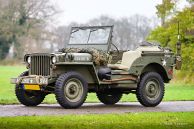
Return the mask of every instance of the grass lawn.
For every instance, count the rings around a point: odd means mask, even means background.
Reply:
[[[23,66],[0,66],[0,104],[7,104],[18,103],[14,93],[14,85],[10,84],[10,78],[12,77],[16,77],[25,70],[25,67]],[[165,94],[164,101],[168,101],[183,100],[194,100],[194,84],[167,84],[166,86],[166,90]],[[129,94],[131,95],[124,95],[122,99],[122,101],[136,101],[136,98],[134,94]],[[44,102],[47,103],[55,103],[56,101],[54,95],[48,95],[45,100]],[[87,102],[98,102],[97,98],[96,98],[95,94],[89,94],[87,100]]]
[[[36,116],[8,117],[0,117],[0,128],[3,129],[37,129],[92,129],[124,129],[135,128],[150,129],[154,128],[161,129],[169,129],[176,128],[189,129],[194,128],[194,112],[180,112],[178,113],[134,113],[122,114],[90,115],[78,115],[56,116]]]

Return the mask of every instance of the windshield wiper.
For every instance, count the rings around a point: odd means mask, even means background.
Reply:
[[[72,34],[80,30],[81,29],[77,29],[73,31],[70,33]]]
[[[88,44],[90,37],[92,32],[99,30],[100,29],[91,29],[88,37],[87,44]]]
[[[84,28],[77,28],[77,29],[71,32],[71,34],[76,32],[80,30],[87,30]]]

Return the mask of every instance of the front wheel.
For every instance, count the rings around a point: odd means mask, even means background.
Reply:
[[[55,93],[56,99],[61,106],[67,109],[76,108],[80,107],[84,102],[86,100],[88,89],[88,85],[86,81],[79,73],[75,72],[68,72],[64,74],[63,74],[57,79],[55,87]]]
[[[163,80],[159,74],[155,72],[148,72],[150,73],[145,73],[141,78],[140,83],[139,81],[138,87],[136,93],[137,98],[140,103],[144,106],[148,107],[152,107],[156,106],[162,101],[164,94],[164,84]]]
[[[15,88],[15,92],[16,96],[20,103],[26,106],[36,106],[40,104],[44,99],[46,95],[40,91],[28,91],[23,88],[23,84],[19,84],[19,85],[16,84]],[[25,72],[20,75],[20,77],[24,76],[28,76],[28,71]]]

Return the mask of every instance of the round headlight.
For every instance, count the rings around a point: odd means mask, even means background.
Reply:
[[[27,57],[27,63],[29,63],[30,65],[31,61],[31,57],[29,57],[31,56]]]
[[[57,61],[57,59],[54,55],[51,60],[53,62],[51,63],[56,63]]]

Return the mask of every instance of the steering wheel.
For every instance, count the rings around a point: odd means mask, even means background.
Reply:
[[[117,55],[119,55],[119,50],[115,44],[111,43],[112,45],[112,47],[113,45],[116,50],[117,52]]]

